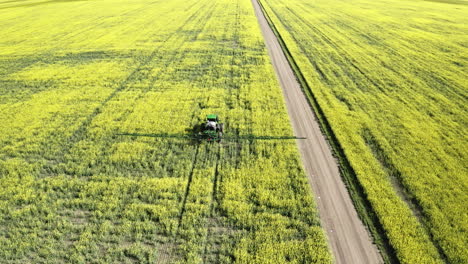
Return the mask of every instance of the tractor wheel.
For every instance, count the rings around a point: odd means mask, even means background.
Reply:
[[[219,131],[222,133],[224,133],[224,124],[222,123],[220,124],[219,125]]]

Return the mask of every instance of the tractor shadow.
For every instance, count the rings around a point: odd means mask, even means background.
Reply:
[[[189,144],[192,145],[197,145],[201,143],[202,139],[202,138],[198,136],[202,132],[203,128],[203,124],[202,123],[198,123],[193,126],[185,129],[185,133],[192,136],[189,141]]]

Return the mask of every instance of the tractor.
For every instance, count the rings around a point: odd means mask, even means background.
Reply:
[[[122,136],[143,137],[166,138],[172,138],[189,139],[198,142],[204,141],[211,142],[216,142],[220,143],[221,140],[230,141],[234,144],[237,142],[244,140],[250,141],[257,140],[284,140],[303,139],[307,139],[304,137],[298,137],[285,135],[285,136],[280,135],[280,136],[261,135],[245,134],[241,135],[231,134],[224,135],[224,124],[220,122],[218,115],[214,114],[210,114],[206,116],[206,121],[203,123],[195,125],[193,128],[185,130],[192,132],[189,134],[171,134],[165,133],[153,134],[155,133],[148,134],[144,134],[132,132],[126,132],[116,134]]]
[[[199,134],[200,136],[210,142],[217,141],[215,142],[220,142],[222,138],[224,130],[224,124],[220,122],[217,115],[215,114],[210,114],[206,116],[206,121],[201,127],[201,131]]]

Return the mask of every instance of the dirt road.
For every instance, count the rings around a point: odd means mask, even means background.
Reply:
[[[326,232],[336,263],[356,264],[383,263],[376,246],[371,241],[370,236],[359,218],[340,175],[337,163],[313,113],[287,60],[276,37],[266,19],[257,0],[252,0],[253,4],[265,41],[270,56],[278,78],[282,87],[292,125],[296,136],[308,138],[297,142],[300,149],[302,160],[314,192],[320,215],[322,225]]]

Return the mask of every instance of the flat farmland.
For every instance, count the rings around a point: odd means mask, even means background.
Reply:
[[[219,114],[226,126],[226,133],[235,136],[291,136],[292,132],[283,97],[272,68],[250,0],[230,0],[104,1],[0,1],[0,263],[202,263],[285,263],[331,263],[332,258],[301,163],[295,140],[244,140],[215,144],[179,138],[156,138],[118,135],[124,133],[184,135],[211,113]]]
[[[343,158],[349,162],[347,181],[353,182],[362,188],[362,195],[369,203],[367,208],[377,220],[390,247],[390,255],[395,255],[394,261],[404,263],[467,263],[468,229],[468,195],[467,118],[468,8],[466,1],[378,1],[356,0],[348,1],[260,0],[265,10],[290,55],[291,60],[304,80],[306,90],[330,136],[334,137]]]

